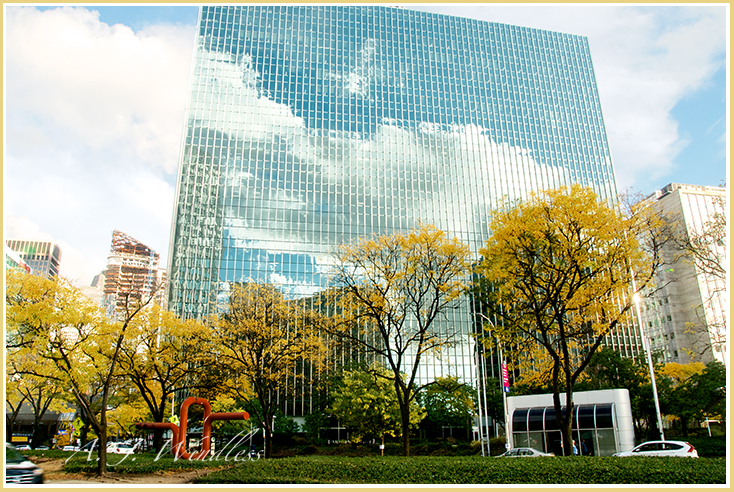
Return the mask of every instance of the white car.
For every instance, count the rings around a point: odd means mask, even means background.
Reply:
[[[134,454],[136,447],[128,444],[122,443],[109,443],[106,449],[107,453],[120,454]]]
[[[27,444],[18,444],[20,445],[16,445],[15,448],[20,451],[30,451],[31,449],[31,447]]]
[[[698,454],[694,447],[687,442],[679,441],[648,441],[637,446],[630,451],[616,453],[613,455],[619,457],[636,456],[666,456],[689,457],[697,458]]]
[[[547,453],[537,450],[533,448],[525,447],[518,448],[513,448],[498,456],[499,457],[536,457],[555,456],[551,453]]]

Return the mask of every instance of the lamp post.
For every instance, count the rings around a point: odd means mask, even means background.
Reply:
[[[507,449],[511,448],[512,444],[509,428],[509,421],[507,413],[507,397],[504,382],[504,373],[505,361],[504,361],[502,345],[498,338],[495,337],[498,349],[500,369],[501,378],[499,378],[500,386],[500,390],[503,396],[503,409],[504,425],[506,441],[506,447]],[[486,316],[482,313],[476,313],[488,322],[491,328],[495,327],[493,322]]]
[[[482,457],[485,457],[485,441],[483,427],[483,423],[486,414],[482,410],[482,398],[485,392],[484,387],[484,378],[482,377],[483,371],[483,366],[480,367],[480,361],[482,357],[479,346],[480,341],[478,336],[475,340],[475,361],[477,381],[477,398],[479,418],[478,429]]]
[[[634,273],[632,273],[632,286],[634,291],[633,300],[635,303],[637,317],[640,328],[640,333],[642,338],[643,346],[645,350],[650,374],[657,419],[658,428],[661,440],[665,440],[660,408],[653,363],[651,353],[651,348],[645,332],[641,314],[640,301],[640,297],[637,291]]]

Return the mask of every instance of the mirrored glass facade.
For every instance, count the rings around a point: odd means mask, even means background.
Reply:
[[[475,254],[489,235],[488,213],[501,199],[526,197],[530,191],[578,182],[592,187],[604,198],[617,193],[587,39],[579,36],[383,6],[202,6],[191,84],[171,240],[169,309],[188,319],[204,316],[230,283],[251,280],[277,283],[293,298],[312,295],[325,287],[333,247],[361,236],[409,230],[420,221],[435,225],[467,243]],[[451,359],[451,373],[467,380],[474,373],[469,342],[454,347],[440,365]],[[456,310],[448,322],[471,331],[468,304],[466,310]],[[427,368],[426,378],[437,372]]]

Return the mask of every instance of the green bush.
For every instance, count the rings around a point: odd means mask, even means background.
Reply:
[[[429,483],[434,484],[724,484],[726,480],[726,461],[721,458],[668,458],[558,457],[521,459],[469,457],[369,457],[361,458],[312,456],[241,463],[226,469],[214,472],[197,479],[196,483],[222,484],[226,483],[247,484],[409,484]]]
[[[726,436],[711,436],[713,437],[704,436],[698,437],[694,436],[690,436],[687,438],[679,438],[682,440],[689,442],[697,451],[700,457],[722,457],[726,456],[726,448],[727,440]]]

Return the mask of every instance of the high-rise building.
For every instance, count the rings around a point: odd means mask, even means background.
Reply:
[[[14,269],[19,271],[23,271],[27,273],[31,273],[31,267],[25,263],[25,261],[14,251],[9,248],[7,244],[4,244],[5,262],[6,268]]]
[[[662,253],[668,265],[659,272],[655,289],[644,301],[642,307],[643,326],[653,352],[665,362],[687,363],[693,361],[708,362],[715,359],[727,364],[726,342],[727,334],[728,299],[725,280],[725,260],[727,252],[725,232],[726,226],[726,189],[722,187],[700,186],[672,183],[646,198],[674,224],[679,240],[666,243]],[[706,248],[703,255],[710,260],[708,267],[696,262],[695,258],[681,250],[680,245],[691,238],[702,237],[707,230],[707,241],[701,241],[700,246]]]
[[[171,236],[169,309],[186,318],[204,317],[213,303],[233,282],[266,281],[277,284],[292,298],[314,295],[327,285],[333,247],[362,236],[408,231],[420,222],[431,223],[468,244],[475,255],[489,235],[487,214],[503,200],[526,197],[531,191],[575,183],[591,186],[603,199],[616,196],[616,185],[587,38],[580,36],[384,6],[207,6],[201,7]],[[455,310],[445,322],[461,328],[461,341],[439,360],[426,360],[421,377],[451,374],[470,381],[476,376],[471,333],[475,324],[468,301],[464,309]],[[633,331],[618,337],[618,346],[636,354],[638,337]]]
[[[128,235],[119,231],[115,230],[112,236],[111,248],[107,268],[101,277],[95,277],[95,281],[99,283],[99,278],[103,278],[104,285],[102,289],[104,296],[103,304],[110,316],[114,316],[116,311],[124,308],[125,303],[128,298],[137,299],[144,299],[150,296],[156,297],[161,304],[165,307],[165,289],[162,287],[165,281],[165,270],[158,267],[160,255],[149,247]]]
[[[58,275],[60,270],[61,249],[56,243],[48,241],[43,241],[16,239],[8,239],[5,244],[13,251],[18,254],[23,261],[31,270],[33,274],[54,277]]]

